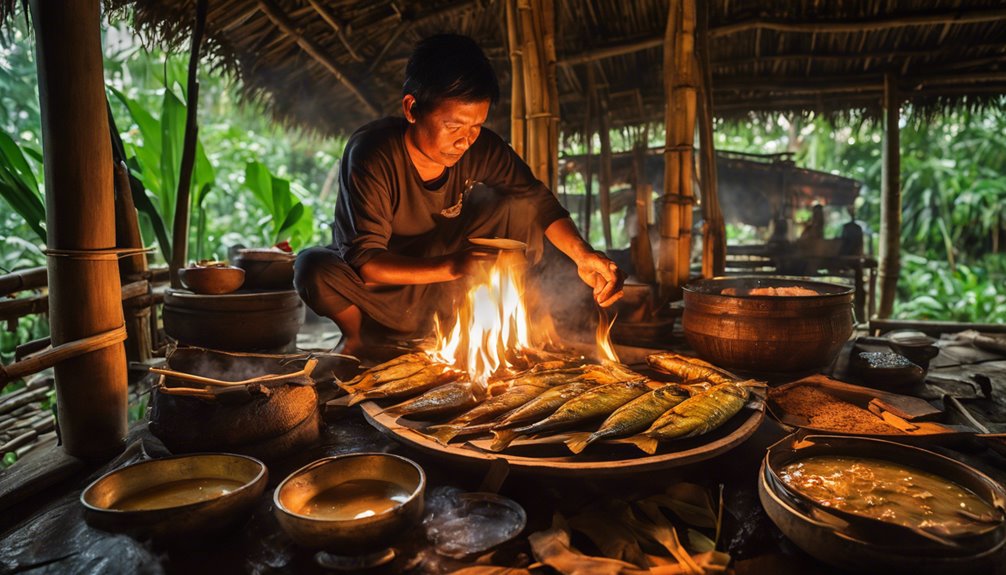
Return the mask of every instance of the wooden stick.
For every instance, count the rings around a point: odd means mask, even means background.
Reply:
[[[900,268],[901,194],[900,187],[900,144],[899,113],[900,101],[894,76],[890,74],[885,77],[884,108],[885,106],[881,199],[881,219],[879,257],[879,277],[881,285],[881,295],[878,316],[887,319],[893,311]]]
[[[0,322],[33,314],[47,313],[49,309],[49,297],[44,295],[5,301],[0,301]],[[122,285],[121,300],[128,300],[146,295],[149,290],[149,283],[144,280]]]
[[[40,266],[16,271],[4,275],[0,275],[0,296],[12,294],[21,291],[45,287],[48,282],[46,266]]]
[[[195,21],[190,45],[186,97],[186,119],[173,225],[172,246],[172,259],[170,263],[171,287],[178,289],[183,287],[179,277],[179,270],[187,265],[189,225],[190,201],[198,131],[198,126],[196,114],[198,105],[198,65],[201,44],[206,22],[207,0],[197,0]]]
[[[558,62],[559,65],[566,66],[573,66],[583,64],[591,63],[615,57],[646,50],[662,46],[664,42],[664,36],[652,37],[643,39],[582,52],[575,55],[567,55],[562,57]]]
[[[703,230],[703,244],[702,277],[709,278],[723,275],[725,270],[726,248],[725,225],[718,196],[715,147],[713,140],[713,117],[712,78],[709,62],[708,27],[708,5],[704,5],[698,13],[698,18],[695,66],[697,67],[695,76],[700,80],[699,119],[701,180],[702,209],[704,221]]]
[[[599,124],[600,150],[599,197],[601,220],[605,249],[610,251],[613,247],[611,223],[612,206],[611,193],[611,187],[613,182],[612,167],[612,154],[610,138],[610,129],[608,115],[608,103],[606,95],[602,96],[598,95],[599,110],[598,114]]]
[[[998,21],[1006,19],[1006,10],[1001,9],[962,11],[957,10],[934,13],[889,15],[881,18],[855,19],[844,19],[840,21],[816,22],[802,22],[762,19],[737,22],[710,28],[710,38],[712,39],[756,29],[764,29],[782,32],[823,33],[856,33],[877,31],[898,28],[939,24],[967,24]]]
[[[67,360],[89,353],[107,348],[123,342],[126,338],[125,326],[120,326],[119,328],[78,340],[61,344],[52,348],[35,353],[18,362],[13,363],[6,366],[0,366],[0,385],[16,379],[56,365]]]
[[[526,158],[526,127],[524,93],[524,81],[523,48],[521,43],[516,11],[516,0],[507,0],[505,5],[507,31],[508,49],[511,67],[511,144],[519,157]]]
[[[293,23],[272,0],[258,0],[258,6],[268,17],[279,28],[292,39],[307,53],[324,67],[357,98],[371,116],[376,117],[380,115],[379,109],[366,98],[361,91],[342,71],[331,57],[316,43],[297,32]]]
[[[307,0],[318,15],[335,31],[337,37],[346,49],[350,56],[357,62],[362,62],[363,58],[356,52],[346,37],[342,26],[328,10],[316,0]]]

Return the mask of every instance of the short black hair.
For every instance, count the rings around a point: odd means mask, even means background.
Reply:
[[[443,100],[456,99],[466,102],[489,101],[492,106],[499,101],[500,90],[496,74],[481,48],[470,37],[454,34],[438,34],[422,40],[415,48],[407,63],[402,95],[412,95],[416,101],[412,108],[412,114],[418,117],[433,109]]]

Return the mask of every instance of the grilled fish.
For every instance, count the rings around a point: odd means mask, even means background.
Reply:
[[[659,440],[689,437],[703,434],[713,430],[727,421],[743,407],[749,396],[748,388],[742,385],[728,383],[717,385],[704,393],[696,395],[678,404],[654,421],[650,428],[629,440],[651,455],[655,452]]]
[[[659,417],[673,407],[689,398],[687,391],[677,384],[668,384],[636,398],[615,410],[600,426],[597,431],[590,433],[576,433],[565,443],[573,453],[579,453],[589,445],[598,439],[635,434],[645,430]]]
[[[434,388],[419,396],[388,408],[383,412],[391,415],[406,416],[422,419],[448,414],[473,407],[483,399],[483,393],[471,381],[454,381]]]
[[[427,367],[432,361],[429,355],[421,351],[403,355],[391,360],[368,369],[348,382],[338,383],[340,387],[350,392],[357,392],[372,388],[377,385],[412,375]]]
[[[562,428],[593,418],[610,414],[619,407],[641,395],[647,393],[650,389],[646,380],[627,381],[599,386],[587,391],[568,401],[547,418],[528,426],[516,428],[516,432],[530,435]]]
[[[641,379],[635,381],[614,383],[592,387],[565,402],[549,416],[533,424],[512,429],[497,429],[493,431],[494,439],[490,447],[491,451],[501,451],[510,445],[514,440],[523,435],[530,435],[558,429],[610,414],[619,407],[650,390],[647,380]]]
[[[535,385],[516,385],[497,396],[487,400],[446,424],[432,426],[425,431],[428,435],[445,445],[469,425],[487,420],[522,406],[545,391],[548,387]]]
[[[461,373],[443,364],[428,364],[418,372],[403,378],[393,380],[378,387],[363,391],[354,393],[347,404],[351,406],[365,400],[372,399],[390,398],[414,395],[459,378]]]
[[[495,429],[505,429],[541,419],[551,414],[569,400],[591,389],[594,385],[589,382],[574,382],[550,388],[506,416],[496,425]]]
[[[655,369],[679,377],[684,383],[702,381],[707,381],[715,384],[734,383],[734,379],[720,369],[704,361],[668,352],[649,355],[646,362]]]

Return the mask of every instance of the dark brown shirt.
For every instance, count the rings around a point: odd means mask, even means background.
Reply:
[[[457,163],[447,170],[446,179],[437,179],[438,188],[429,189],[421,179],[406,151],[404,137],[407,124],[404,118],[390,117],[367,124],[352,135],[345,149],[340,168],[340,189],[333,230],[333,246],[352,267],[357,269],[378,254],[387,250],[402,255],[437,255],[424,250],[438,233],[450,223],[442,212],[457,204],[468,183],[477,181],[502,193],[527,195],[536,209],[535,216],[543,230],[554,221],[569,215],[545,185],[534,177],[530,169],[497,134],[483,127],[478,138]]]

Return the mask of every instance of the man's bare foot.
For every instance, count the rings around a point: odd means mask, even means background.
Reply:
[[[332,351],[336,353],[358,357],[364,348],[364,344],[361,338],[349,338],[343,335],[339,342]]]

